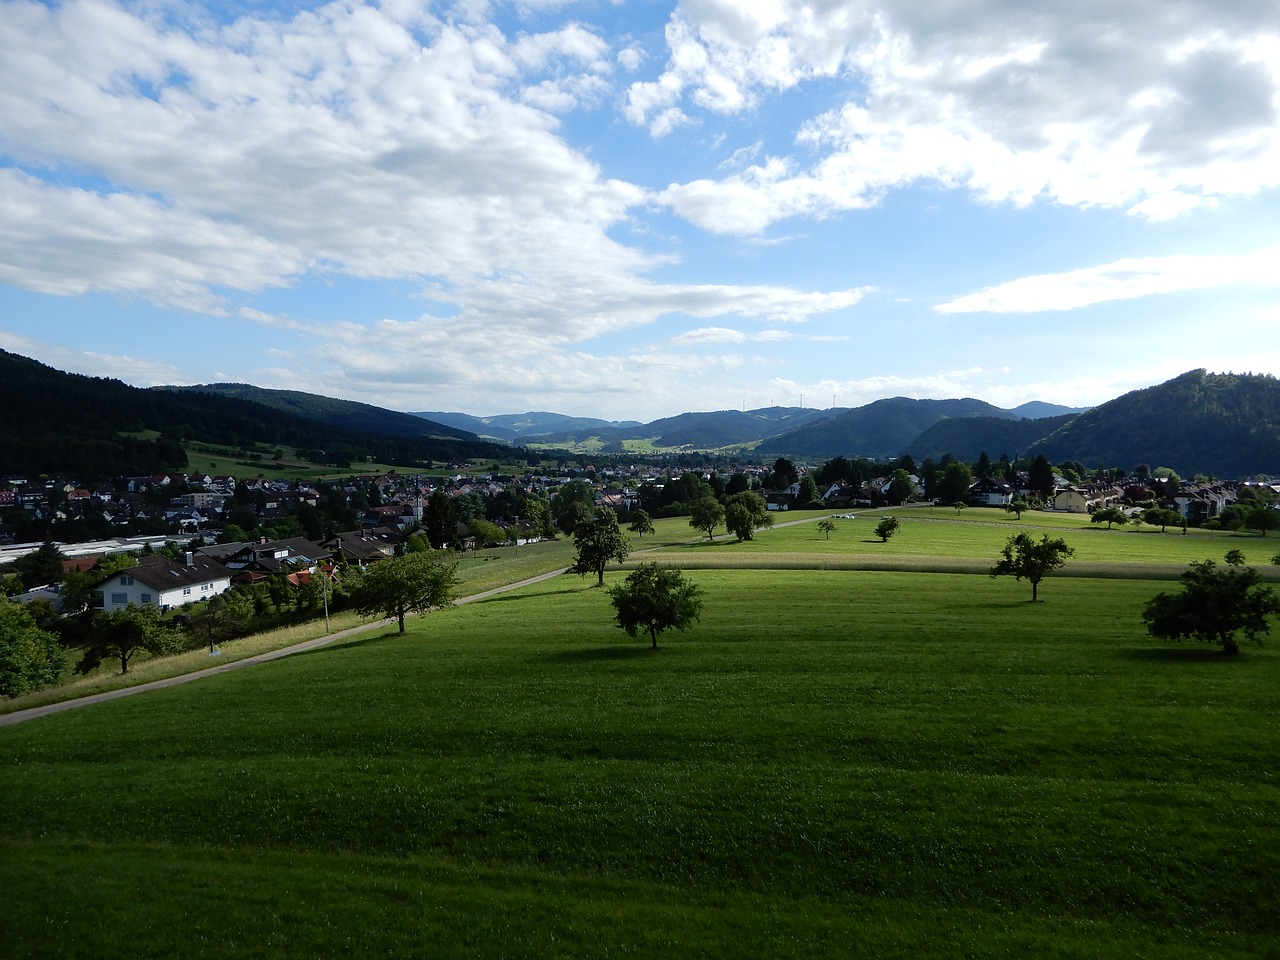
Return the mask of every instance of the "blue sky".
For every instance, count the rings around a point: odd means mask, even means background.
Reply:
[[[1193,369],[1280,374],[1280,13],[1273,2],[972,0],[595,2],[206,3],[0,0],[0,347],[75,372],[150,384],[239,381],[369,402],[401,411],[454,410],[480,415],[540,410],[641,421],[686,411],[796,404],[854,406],[890,395],[1092,405]]]

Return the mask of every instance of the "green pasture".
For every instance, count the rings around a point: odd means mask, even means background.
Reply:
[[[846,957],[1274,957],[1280,904],[1280,655],[1270,646],[1225,659],[1207,648],[1158,646],[1144,635],[1138,612],[1157,584],[1119,579],[1055,578],[1033,606],[1020,583],[937,573],[733,569],[690,571],[706,595],[702,622],[651,651],[613,626],[606,594],[570,576],[415,619],[404,637],[383,629],[268,665],[0,729],[0,879],[7,896],[0,933],[8,956]]]
[[[806,567],[839,566],[979,572],[988,570],[1011,535],[1022,531],[1062,538],[1077,551],[1060,575],[1111,575],[1176,579],[1191,561],[1209,558],[1221,563],[1227,550],[1236,549],[1266,577],[1280,578],[1280,571],[1269,562],[1280,552],[1280,537],[1193,530],[1187,536],[1171,528],[1164,533],[1154,526],[1106,528],[1078,515],[1026,512],[1020,521],[1002,511],[970,509],[957,515],[950,508],[888,508],[855,512],[851,520],[825,513],[791,512],[774,514],[775,527],[758,531],[753,540],[740,543],[721,527],[712,541],[701,533],[700,539],[669,552],[679,565],[757,567]],[[889,514],[900,518],[900,530],[885,543],[873,533],[878,519]],[[821,519],[831,519],[837,528],[827,536],[816,526]]]

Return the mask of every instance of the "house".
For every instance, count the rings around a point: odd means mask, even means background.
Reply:
[[[1013,486],[1001,480],[990,477],[983,477],[974,482],[970,487],[965,501],[970,505],[979,506],[1005,506],[1012,502],[1015,492]]]
[[[337,559],[363,566],[370,562],[394,556],[396,544],[399,540],[398,532],[390,528],[374,528],[374,529],[344,532],[336,534],[322,544]]]
[[[286,574],[300,570],[313,570],[321,561],[330,559],[331,552],[318,544],[304,538],[290,538],[285,540],[256,542],[241,545],[239,549],[224,557],[221,562],[230,570],[235,582],[255,582],[277,573]]]
[[[1123,490],[1118,486],[1111,484],[1093,484],[1086,486],[1069,486],[1057,492],[1054,497],[1052,509],[1056,511],[1079,513],[1090,513],[1097,509],[1119,501],[1123,499]]]
[[[232,573],[226,566],[209,558],[187,553],[183,563],[159,556],[144,558],[137,566],[120,571],[98,582],[93,588],[103,595],[103,609],[107,612],[132,605],[155,605],[164,611],[188,603],[209,599],[230,589]]]

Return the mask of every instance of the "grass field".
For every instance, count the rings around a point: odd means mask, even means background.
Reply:
[[[408,634],[380,631],[246,671],[0,729],[0,940],[9,956],[1280,957],[1280,657],[1272,645],[1225,659],[1207,648],[1158,646],[1143,634],[1141,605],[1161,584],[1126,578],[1052,577],[1033,606],[1024,583],[934,572],[700,568],[689,572],[706,593],[703,621],[652,650],[613,627],[605,594],[585,579],[559,578],[411,622]],[[673,561],[714,553],[764,562],[824,543],[807,524],[763,533],[757,544],[667,547],[656,555]],[[945,526],[907,521],[887,546],[955,536],[951,561],[989,546],[970,515]],[[831,542],[871,551],[869,520],[844,521]],[[1148,535],[1083,529],[1064,537],[1149,540]],[[1197,556],[1220,556],[1229,538],[1205,539]],[[686,536],[674,522],[644,545]],[[1173,554],[1142,555],[1142,563],[1174,562]]]

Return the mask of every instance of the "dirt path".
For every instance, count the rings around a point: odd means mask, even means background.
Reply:
[[[321,647],[345,638],[393,625],[395,620],[385,619],[363,624],[276,650],[190,673],[78,698],[44,705],[0,715],[0,727],[6,726],[84,706],[178,685],[221,674]],[[455,602],[459,605],[478,601],[506,592],[554,578],[568,572],[565,568],[461,598]]]

